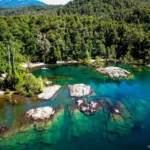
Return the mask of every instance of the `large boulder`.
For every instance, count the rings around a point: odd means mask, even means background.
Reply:
[[[60,85],[55,85],[53,86],[52,86],[44,88],[44,89],[43,93],[39,94],[38,97],[40,99],[51,99],[61,87]]]
[[[89,85],[81,84],[76,84],[72,85],[68,85],[68,87],[70,91],[70,96],[75,97],[79,97],[91,95],[93,91],[91,87]]]
[[[124,78],[129,76],[130,74],[131,76],[131,73],[124,69],[117,67],[110,66],[110,67],[101,68],[95,69],[100,73],[106,75],[107,75],[112,78]]]
[[[54,115],[55,111],[52,107],[45,106],[47,107],[40,107],[35,109],[31,109],[25,113],[25,115],[26,117],[34,120],[39,120],[37,119],[41,120],[48,119],[52,116]]]

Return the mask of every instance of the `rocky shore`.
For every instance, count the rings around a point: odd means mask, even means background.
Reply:
[[[77,61],[74,60],[70,61],[57,61],[56,64],[75,64],[79,62]]]
[[[47,99],[45,100],[50,99],[59,91],[59,89],[62,87],[59,85],[53,85],[55,86],[45,87],[43,93],[39,94],[38,97],[40,99]]]
[[[117,67],[109,66],[111,67],[99,68],[95,70],[102,74],[106,75],[112,78],[125,78],[129,76],[130,75],[132,74],[128,71],[124,69]]]
[[[70,96],[73,97],[79,97],[91,95],[93,92],[92,88],[88,85],[82,84],[76,84],[72,85],[68,85],[69,90],[70,92]]]
[[[47,64],[40,62],[36,62],[38,63],[32,63],[26,64],[28,63],[23,63],[22,66],[24,68],[33,68],[43,66]]]

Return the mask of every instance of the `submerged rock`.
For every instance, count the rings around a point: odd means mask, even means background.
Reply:
[[[10,128],[6,134],[2,135],[2,138],[0,138],[0,148],[5,149],[21,149],[26,149],[27,147],[24,148],[23,145],[32,144],[33,144],[35,149],[36,149],[35,143],[43,143],[43,145],[49,145],[48,146],[48,149],[51,149],[51,145],[53,146],[59,142],[62,133],[60,132],[62,128],[64,121],[64,109],[62,105],[60,105],[56,108],[55,109],[55,113],[53,117],[48,121],[42,120],[27,120],[22,116],[21,115],[22,122],[22,124],[18,126],[18,122],[17,124],[15,123],[13,128]],[[19,120],[17,121],[21,121],[21,120]],[[23,114],[24,115],[27,113]],[[45,150],[45,146],[44,147]]]
[[[40,99],[48,99],[52,98],[61,87],[60,85],[56,85],[52,86],[44,88],[44,89],[43,93],[39,94],[38,97]]]
[[[5,126],[0,126],[0,136],[4,134],[5,132],[9,130],[9,128]]]
[[[52,107],[47,107],[49,106],[45,107],[42,107],[34,109],[28,110],[30,111],[27,111],[25,115],[29,118],[34,120],[41,119],[41,120],[48,119],[52,116],[54,115],[55,111]]]
[[[110,66],[111,67],[101,68],[95,69],[100,73],[106,75],[107,75],[112,78],[124,78],[129,76],[130,74],[131,76],[131,73],[124,69],[118,67],[114,67]]]
[[[19,121],[20,123],[20,131],[28,131],[31,127],[31,129],[34,128],[34,130],[41,131],[46,130],[48,126],[49,128],[50,126],[50,125],[57,117],[57,116],[63,112],[64,112],[64,107],[61,105],[59,105],[55,108],[53,108],[49,106],[41,107],[33,109],[28,110],[27,112],[23,113]]]
[[[99,106],[100,106],[98,102],[94,101],[92,101],[88,104],[84,101],[86,100],[82,100],[80,99],[76,101],[77,105],[77,108],[86,115],[90,115],[93,114],[98,111]]]
[[[93,91],[91,87],[89,85],[81,84],[76,84],[72,85],[68,85],[68,87],[70,91],[70,96],[75,97],[79,97],[91,95]]]

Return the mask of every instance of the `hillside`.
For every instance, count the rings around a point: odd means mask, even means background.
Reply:
[[[45,13],[50,14],[56,14],[58,9],[59,8],[63,6],[57,5],[36,5],[34,6],[19,7],[17,8],[0,8],[0,16],[6,16],[19,15],[23,15],[38,14],[38,15],[41,14]]]
[[[140,1],[136,0],[129,1],[125,0],[75,0],[64,6],[34,6],[18,8],[1,8],[0,13],[0,73],[8,73],[8,71],[13,74],[13,78],[6,81],[7,89],[9,85],[11,89],[16,89],[21,86],[21,80],[17,77],[22,75],[19,70],[19,65],[23,62],[44,62],[48,64],[56,63],[56,61],[64,60],[65,61],[76,60],[88,64],[89,60],[98,58],[107,59],[115,61],[119,61],[123,63],[148,64],[150,63],[150,2],[145,0]],[[14,74],[18,72],[21,74]]]
[[[37,0],[1,0],[0,3],[0,7],[20,7],[24,6],[39,5],[44,5],[46,4]]]
[[[75,15],[73,14],[84,16],[95,16],[99,18],[100,19],[111,19],[119,21],[123,20],[129,23],[150,23],[150,1],[148,0],[99,0],[73,0],[64,6],[60,6],[56,5],[57,6],[52,5],[48,5],[44,6],[43,5],[33,6],[18,8],[0,8],[0,15],[4,16],[13,15],[19,15],[26,14],[24,15],[37,14],[42,14],[40,13],[50,14],[65,15],[63,14],[70,15]]]
[[[144,22],[150,22],[150,1],[148,0],[74,0],[65,5],[64,7],[60,12],[63,14],[67,14],[71,15],[72,14],[96,16],[100,18],[111,18],[117,20],[124,20],[128,22],[136,21],[134,22],[138,23],[140,21],[142,22],[144,19]]]

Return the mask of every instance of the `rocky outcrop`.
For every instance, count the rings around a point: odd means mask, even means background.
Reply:
[[[68,87],[70,91],[70,96],[75,97],[79,97],[91,95],[93,92],[92,88],[88,85],[82,84],[76,84],[72,85],[68,85]]]
[[[98,102],[94,101],[91,101],[88,105],[85,101],[85,100],[80,99],[76,101],[77,107],[78,109],[86,115],[90,115],[93,114],[98,111],[99,106],[100,106]]]
[[[107,75],[112,78],[124,78],[129,76],[130,74],[131,76],[131,73],[124,69],[118,67],[114,67],[110,66],[111,67],[101,68],[95,69],[100,73],[106,75]]]
[[[22,114],[19,121],[20,124],[19,129],[21,131],[28,131],[28,130],[33,128],[33,129],[38,131],[42,131],[49,128],[52,124],[57,118],[60,115],[64,113],[64,107],[61,105],[56,106],[58,107],[53,108],[49,106],[34,108],[36,109],[31,109]]]
[[[61,87],[60,85],[55,85],[53,86],[52,86],[44,88],[44,89],[43,93],[39,94],[38,97],[40,99],[51,99]]]
[[[52,116],[54,115],[55,111],[52,107],[47,107],[49,106],[45,107],[41,107],[34,109],[32,109],[26,112],[25,115],[26,117],[34,120],[39,120],[37,119],[41,120],[48,119]]]

